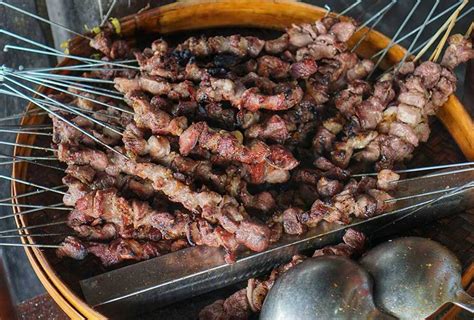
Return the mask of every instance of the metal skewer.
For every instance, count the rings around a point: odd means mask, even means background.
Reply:
[[[6,203],[0,202],[0,206],[6,207],[10,207],[27,208],[44,210],[45,209],[58,210],[71,211],[71,208],[69,207],[64,207],[44,206],[37,205],[23,204],[18,204]],[[1,220],[4,217],[0,217]]]
[[[54,209],[54,207],[58,207],[64,205],[63,203],[58,203],[48,206],[43,207],[45,208],[36,208],[28,210],[22,211],[18,213],[11,214],[3,216],[0,217],[0,220],[18,217],[28,214],[45,210]],[[71,209],[73,208],[69,208],[69,211],[73,210]]]
[[[429,25],[459,6],[462,2],[464,0],[461,0],[456,3],[443,11],[432,18],[428,21],[427,25]],[[420,30],[422,26],[420,26],[412,30],[405,35],[396,40],[393,44],[394,45],[399,44],[408,38],[415,34]],[[383,50],[381,50],[372,56],[372,58],[375,58],[382,54]],[[474,8],[472,8],[468,11],[470,11]]]
[[[449,164],[438,165],[428,166],[416,168],[404,169],[400,170],[396,170],[393,172],[400,173],[405,173],[418,172],[434,170],[451,168],[456,167],[469,166],[474,165],[474,162],[463,162],[459,163]],[[350,176],[352,177],[376,176],[379,174],[377,173],[362,173],[360,174],[354,174]]]
[[[434,5],[425,19],[423,23],[420,27],[420,29],[416,35],[414,40],[411,42],[409,47],[401,60],[397,65],[395,68],[395,74],[397,74],[399,70],[408,57],[411,55],[411,52],[414,46],[417,42],[419,38],[424,30],[429,20],[439,4],[440,0],[436,0]]]
[[[68,58],[85,62],[102,62],[100,60],[73,55],[71,55],[60,53],[51,52],[40,50],[23,47],[14,45],[5,45],[3,49],[5,53],[12,49],[13,50],[21,51],[39,54],[53,56],[63,58]],[[107,65],[117,66],[119,67],[137,70],[141,68],[134,66],[128,65],[116,62],[107,62]]]
[[[1,155],[8,158],[8,157],[12,159],[14,163],[15,162],[25,162],[40,166],[56,170],[64,172],[66,170],[63,168],[51,165],[45,164],[19,156],[11,156],[1,153],[0,154]]]
[[[67,234],[59,233],[41,233],[39,234],[28,234],[10,235],[0,235],[0,239],[11,238],[19,238],[36,237],[49,237],[60,236],[64,236]]]
[[[31,17],[38,20],[46,23],[51,25],[65,30],[73,34],[89,40],[92,40],[92,38],[77,32],[67,27],[60,24],[41,17],[12,5],[7,3],[3,1],[0,1],[0,5],[2,5],[16,11]]]
[[[15,178],[2,175],[0,175],[0,179],[1,178],[14,182],[20,183],[37,188],[45,190],[63,195],[67,195],[69,193],[52,188],[43,186],[27,181],[20,179]]]
[[[4,145],[15,146],[20,147],[33,149],[45,151],[53,152],[57,151],[54,149],[45,147],[41,147],[33,145],[23,144],[10,142],[4,141],[0,141],[0,145]]]
[[[114,128],[111,127],[96,119],[76,110],[63,103],[53,99],[36,91],[32,89],[27,89],[33,93],[37,93],[45,99],[69,111],[74,114],[78,115],[85,118],[90,121],[106,128],[116,133],[121,135],[122,133]],[[25,79],[39,85],[41,85],[55,89],[57,89],[56,87],[48,85],[39,81],[37,81],[22,77],[23,76],[18,76],[13,73],[8,73],[10,74],[18,77],[21,79]]]
[[[390,42],[383,51],[381,56],[380,56],[376,62],[372,71],[368,76],[368,80],[373,74],[391,47],[397,39],[399,35],[402,31],[416,10],[419,5],[421,1],[422,0],[416,0],[416,2],[400,26],[397,30],[395,34],[391,39]]]
[[[54,222],[36,225],[24,227],[17,228],[15,229],[4,230],[0,230],[0,234],[10,233],[22,231],[26,230],[30,230],[40,228],[46,227],[59,225],[66,224],[66,221],[61,221],[57,222]]]
[[[357,28],[356,32],[360,31],[361,30],[375,20],[381,20],[380,15],[385,15],[397,2],[398,4],[398,0],[392,0],[392,1],[380,10],[379,12],[372,16],[360,26]]]
[[[6,84],[4,84],[7,88],[15,92],[31,102],[35,104],[39,107],[50,113],[66,123],[70,125],[79,131],[108,149],[128,159],[128,157],[123,154],[94,136],[85,130],[78,126],[77,126],[70,121],[60,115],[45,107],[23,94],[19,91],[12,87]],[[54,100],[41,93],[35,91],[27,87],[16,81],[4,76],[4,79],[13,83],[28,90],[32,91],[36,93],[42,97],[50,100]]]
[[[46,248],[57,249],[63,247],[60,245],[42,244],[20,243],[0,243],[0,247],[25,247],[42,248]]]
[[[135,114],[132,111],[125,109],[96,100],[86,96],[71,92],[67,90],[51,85],[41,84],[47,87],[48,87],[57,91],[60,92],[82,99],[93,102],[97,104],[123,112],[131,114]],[[59,102],[49,97],[44,99],[46,99],[52,102],[52,103],[59,104]],[[17,74],[11,74],[21,79],[23,78]],[[37,92],[27,87],[28,90],[37,93]],[[18,96],[23,98],[24,95],[19,94]],[[40,94],[43,98],[46,96]],[[9,78],[5,77],[3,78],[7,79]]]
[[[389,11],[393,8],[395,4],[399,0],[392,0],[392,2],[390,3],[385,7],[376,15],[380,17],[378,17],[371,26],[364,34],[354,46],[351,50],[351,52],[355,52],[356,50],[360,45],[366,38],[370,33],[378,24]],[[364,26],[359,27],[358,31],[362,29],[361,28],[365,27],[366,24],[362,25]]]

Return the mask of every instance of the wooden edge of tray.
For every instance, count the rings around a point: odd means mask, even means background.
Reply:
[[[184,3],[175,3],[126,17],[121,19],[122,34],[126,37],[132,36],[141,31],[156,33],[171,33],[181,31],[203,29],[217,27],[254,27],[272,29],[283,29],[293,23],[311,22],[320,18],[326,14],[326,10],[318,7],[293,1],[243,0],[238,2],[227,0],[206,1],[188,1]],[[36,273],[51,296],[70,317],[76,319],[86,318],[105,319],[105,317],[89,306],[65,285],[49,264],[41,250],[34,248],[24,247],[27,255]],[[474,132],[469,130],[472,126],[472,121],[458,99],[452,96],[448,101],[440,117],[443,122],[469,159],[474,159],[474,148],[471,143],[474,139]],[[390,40],[379,32],[371,31],[357,52],[363,57],[367,57],[386,46]],[[404,55],[405,51],[401,46],[396,45],[390,49],[386,57],[382,62],[381,67],[386,68],[394,64]],[[77,54],[91,52],[87,42],[81,38],[77,37],[71,40],[69,49],[72,54]],[[13,167],[12,176],[18,178],[26,177],[26,163],[15,163]],[[16,143],[33,143],[36,137],[18,133]],[[29,116],[22,119],[22,124],[41,123],[43,119]],[[23,185],[12,183],[12,195],[15,196],[25,189]],[[14,155],[28,155],[30,150],[26,148],[14,147]],[[351,39],[352,44],[356,42],[367,29],[363,29]],[[16,217],[16,222],[19,227],[26,225],[23,217]],[[73,60],[65,59],[59,65],[74,64]],[[22,243],[34,243],[32,238],[22,238]],[[21,212],[20,208],[14,207],[15,214]],[[27,110],[36,107],[30,103]],[[45,88],[39,88],[42,92],[46,92]],[[18,203],[18,199],[14,199],[13,203]]]

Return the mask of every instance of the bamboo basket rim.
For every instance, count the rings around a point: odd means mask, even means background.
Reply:
[[[292,23],[313,22],[326,14],[326,10],[313,5],[287,0],[243,0],[239,1],[225,0],[192,0],[169,4],[120,19],[122,33],[125,38],[133,36],[140,31],[167,34],[182,31],[186,31],[224,27],[254,27],[264,29],[274,29],[281,30]],[[45,287],[47,291],[66,314],[73,319],[91,318],[96,319],[106,319],[106,317],[89,306],[70,289],[65,284],[49,263],[42,251],[33,247],[25,247],[24,249],[35,272]],[[474,125],[469,115],[456,97],[452,95],[438,116],[457,142],[468,159],[474,159]],[[388,44],[390,39],[373,29],[357,52],[360,56],[367,57]],[[406,51],[403,47],[396,45],[389,50],[380,67],[385,68],[391,65],[400,59]],[[26,177],[27,167],[26,163],[14,163],[11,176],[20,179]],[[87,42],[78,36],[70,41],[70,51],[75,53],[75,49],[87,46]],[[35,137],[18,133],[16,142],[33,144]],[[23,117],[20,124],[33,123],[44,121],[44,117]],[[14,155],[28,155],[31,150],[19,147],[14,147]],[[11,190],[12,196],[16,196],[23,187],[16,183],[11,183]],[[22,227],[27,225],[24,217],[18,216],[14,218],[18,227]],[[358,31],[351,40],[355,43],[368,28]],[[58,65],[65,65],[74,63],[71,59],[67,58]],[[29,237],[20,239],[24,243],[34,243],[33,239]],[[33,104],[29,103],[26,110],[35,108]],[[15,214],[22,212],[18,207],[14,207]],[[18,205],[18,200],[14,198],[13,203]],[[45,91],[45,87],[40,87],[40,91]]]

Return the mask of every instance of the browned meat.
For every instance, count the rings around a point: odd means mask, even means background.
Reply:
[[[138,127],[150,129],[155,134],[163,134],[180,135],[187,126],[187,119],[183,117],[172,118],[168,113],[153,106],[145,95],[139,91],[131,91],[126,94],[125,97],[135,112],[134,119]]]
[[[423,87],[427,88],[431,88],[437,84],[440,78],[441,74],[441,67],[440,65],[430,61],[426,61],[421,64],[414,70],[413,74],[422,79]],[[423,90],[420,91],[423,92]]]
[[[245,131],[245,135],[250,138],[268,139],[280,143],[284,143],[289,137],[289,131],[293,131],[292,125],[286,122],[283,118],[278,115],[273,115],[262,123],[252,125]]]
[[[288,77],[289,72],[290,68],[290,64],[274,56],[265,55],[257,58],[257,74],[263,77],[270,78],[278,79],[282,79]]]
[[[267,40],[265,43],[265,47],[264,47],[266,52],[272,54],[277,54],[281,53],[287,49],[289,42],[289,35],[286,33],[284,34],[278,38],[273,40]]]
[[[267,95],[260,93],[257,88],[251,88],[244,91],[238,103],[239,108],[247,109],[251,111],[256,111],[260,109],[265,109],[274,111],[283,110],[287,110],[293,107],[301,101],[303,97],[303,92],[300,87],[295,85],[296,86],[291,86],[283,90],[283,92],[277,93],[273,95]]]
[[[339,41],[343,42],[347,42],[352,36],[356,30],[356,25],[351,21],[349,22],[345,21],[343,22],[338,22],[333,25],[332,26],[329,31],[329,32],[334,34]]]
[[[56,252],[58,256],[62,258],[65,257],[69,257],[73,259],[80,260],[84,259],[87,255],[88,253],[87,249],[81,241],[71,236],[67,236],[62,243],[60,248],[58,248]]]
[[[304,211],[298,208],[288,208],[290,209],[286,209],[283,213],[283,224],[284,232],[291,235],[300,235],[306,232],[307,228],[305,225],[298,220],[298,218],[302,213]]]
[[[81,237],[90,238],[92,234],[84,233],[90,231],[90,228],[82,228],[89,223],[93,228],[101,222],[105,224],[113,224],[116,234],[107,234],[106,237],[114,237],[118,236],[122,238],[147,239],[156,241],[165,238],[169,239],[172,236],[184,237],[184,229],[182,225],[175,223],[174,216],[166,212],[159,212],[151,208],[148,203],[136,200],[129,201],[117,195],[117,190],[113,189],[108,189],[90,192],[77,201],[76,207],[70,214],[68,218],[68,225],[76,231]],[[102,238],[94,238],[94,240],[107,240]],[[169,230],[177,227],[182,230]]]
[[[472,42],[468,39],[464,38],[461,34],[457,34],[449,37],[448,42],[449,46],[448,46],[442,59],[441,65],[446,67],[450,69],[453,69],[460,64],[474,58],[474,51],[472,47]]]
[[[224,131],[219,132],[212,129],[204,122],[200,122],[192,125],[184,131],[179,140],[181,154],[186,155],[196,146],[198,145],[212,152],[229,161],[236,161],[244,163],[254,164],[263,162],[270,152],[267,145],[262,142],[257,143],[250,147],[244,146],[234,134]]]
[[[237,242],[244,245],[251,250],[259,252],[265,250],[269,244],[270,232],[269,228],[260,224],[254,222],[248,221],[242,221],[239,226],[235,234]]]
[[[65,205],[70,206],[74,206],[78,200],[85,196],[91,189],[84,183],[70,175],[66,175],[62,180],[63,183],[68,186],[67,194],[63,196],[63,201]]]
[[[357,63],[351,68],[348,70],[346,76],[348,81],[351,82],[355,80],[360,80],[365,78],[372,72],[374,67],[374,63],[371,60],[367,59],[363,59]]]
[[[347,229],[343,237],[343,243],[338,244],[333,246],[328,246],[317,250],[313,253],[313,257],[328,255],[332,255],[350,257],[358,256],[363,253],[366,245],[367,239],[364,234],[353,229]]]
[[[290,70],[289,71],[293,79],[306,79],[308,78],[317,72],[318,68],[316,63],[315,60],[311,59],[304,59],[302,60],[294,63],[290,66]]]
[[[377,188],[386,191],[396,189],[397,183],[396,183],[399,179],[400,177],[401,176],[392,170],[384,169],[378,173],[377,178]]]
[[[259,55],[265,45],[265,41],[254,37],[243,37],[239,35],[232,35],[227,37],[219,36],[211,37],[207,39],[202,37],[198,39],[193,37],[189,38],[177,47],[175,51],[179,52],[187,50],[192,54],[196,56],[208,56],[214,54],[220,54],[227,53],[242,57],[248,56],[255,57]]]
[[[325,177],[322,177],[318,180],[317,185],[317,189],[320,196],[325,197],[329,197],[333,196],[341,191],[343,187],[340,181],[336,180],[329,179]]]
[[[69,146],[62,143],[58,145],[58,151],[57,155],[59,160],[68,164],[69,165],[88,165],[96,170],[101,171],[105,170],[109,163],[107,156],[101,151],[88,148],[78,148]]]
[[[169,252],[169,244],[166,242],[140,242],[130,239],[118,239],[114,240],[108,244],[91,242],[84,243],[73,237],[67,237],[60,248],[56,250],[59,257],[69,257],[78,260],[84,259],[87,255],[89,253],[97,257],[105,267],[131,260],[137,261],[149,259],[160,255]]]

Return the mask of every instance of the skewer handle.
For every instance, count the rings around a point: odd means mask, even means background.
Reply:
[[[457,292],[456,297],[456,301],[453,301],[454,304],[472,313],[474,313],[474,298],[469,295],[468,293],[461,289]]]

